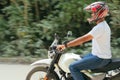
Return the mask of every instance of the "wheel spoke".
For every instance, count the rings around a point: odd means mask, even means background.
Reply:
[[[46,73],[44,72],[39,71],[41,72],[36,72],[32,75],[30,80],[44,80],[44,77]]]

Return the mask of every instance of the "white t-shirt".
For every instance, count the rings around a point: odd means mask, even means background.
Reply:
[[[91,34],[93,36],[92,43],[92,54],[98,56],[100,58],[106,59],[110,59],[112,57],[111,53],[110,40],[111,36],[110,38],[111,34],[111,31],[108,24],[107,25],[106,21],[102,21],[104,22],[101,22],[94,27],[88,34]]]

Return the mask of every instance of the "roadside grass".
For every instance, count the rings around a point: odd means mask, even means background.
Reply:
[[[27,57],[0,57],[0,63],[6,63],[19,64],[30,64],[35,61],[38,60],[42,59],[41,58],[37,58]]]

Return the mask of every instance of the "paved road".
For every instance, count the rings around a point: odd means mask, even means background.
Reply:
[[[0,62],[0,80],[25,80],[25,78],[30,68],[30,65],[26,65],[16,64],[1,64]]]

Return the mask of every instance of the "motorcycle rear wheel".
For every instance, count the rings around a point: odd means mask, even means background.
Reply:
[[[37,66],[35,67],[31,70],[30,71],[27,75],[26,80],[44,80],[45,77],[47,72],[48,67],[44,66]],[[49,74],[51,75],[49,75],[47,80],[59,80],[59,78],[55,71],[54,71]]]
[[[120,73],[118,74],[117,75],[112,77],[111,80],[120,80]]]
[[[111,77],[107,77],[102,80],[120,80],[120,73],[116,75]]]

